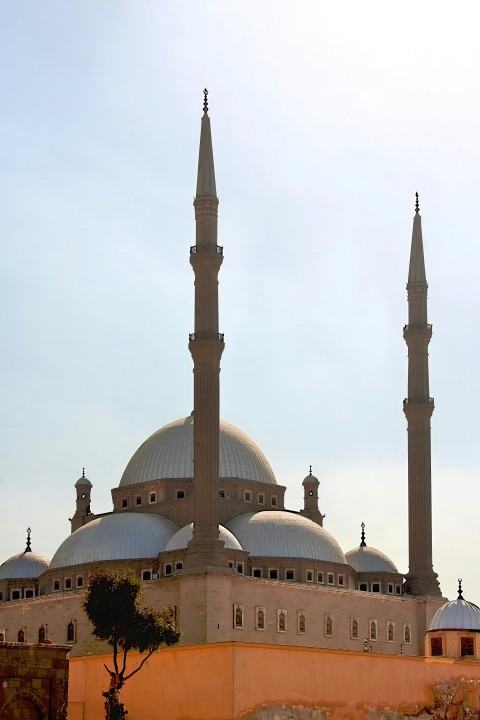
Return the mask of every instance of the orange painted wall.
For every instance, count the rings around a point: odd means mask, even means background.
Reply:
[[[240,643],[226,643],[200,646],[163,649],[153,656],[139,673],[130,680],[122,691],[122,699],[129,711],[128,720],[243,720],[261,706],[285,704],[294,706],[329,707],[332,719],[363,718],[366,707],[399,709],[432,703],[432,684],[448,679],[469,679],[478,681],[472,685],[471,701],[476,702],[480,680],[480,662],[395,656],[346,651],[340,651]],[[108,685],[108,677],[102,663],[110,661],[110,656],[93,656],[85,658],[73,658],[70,663],[69,696],[69,720],[97,720],[103,717],[103,700],[100,693]]]

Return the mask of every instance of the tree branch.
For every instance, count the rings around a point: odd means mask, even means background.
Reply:
[[[137,668],[124,678],[124,682],[130,678],[140,670],[149,658],[158,648],[158,646],[151,649],[145,658],[144,658]]]

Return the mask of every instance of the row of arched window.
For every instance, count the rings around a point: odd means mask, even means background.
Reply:
[[[76,642],[76,624],[73,620],[68,623],[66,630],[66,642],[71,643]],[[20,628],[17,633],[15,640],[11,640],[11,642],[25,643],[27,641],[26,637],[26,628]],[[47,631],[46,627],[42,625],[38,630],[37,641],[40,643],[47,641]],[[7,641],[7,634],[5,630],[0,631],[0,643]]]
[[[237,629],[243,629],[245,626],[245,610],[243,605],[233,605],[233,626]],[[265,630],[266,626],[266,611],[265,607],[255,607],[255,630]],[[296,630],[299,635],[307,632],[307,623],[306,612],[302,610],[298,610],[296,614]],[[283,609],[278,609],[276,619],[276,628],[277,632],[287,632],[287,611]],[[370,619],[368,622],[368,635],[365,639],[366,642],[378,640],[378,619]],[[330,613],[324,613],[324,635],[327,637],[333,637],[334,633],[334,618]],[[360,639],[361,635],[360,630],[360,618],[350,617],[350,635],[352,639]],[[391,620],[386,620],[386,634],[385,638],[387,642],[395,642],[395,622]],[[411,644],[411,623],[403,623],[403,636],[401,641],[406,644]]]

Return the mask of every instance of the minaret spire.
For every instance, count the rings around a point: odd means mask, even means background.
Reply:
[[[432,555],[431,463],[431,446],[430,423],[435,404],[429,393],[428,347],[432,333],[432,327],[427,320],[427,299],[428,287],[425,270],[421,218],[419,210],[418,192],[416,197],[407,288],[409,322],[404,328],[403,334],[408,348],[408,396],[404,401],[403,409],[407,420],[408,440],[408,496],[409,518],[409,571],[406,577],[407,592],[417,595],[442,596],[436,575],[433,570]]]
[[[194,519],[193,537],[188,546],[185,567],[228,566],[223,542],[219,539],[218,516],[219,438],[219,385],[220,361],[224,348],[223,335],[219,333],[218,306],[218,275],[223,259],[223,249],[217,245],[217,218],[218,212],[210,121],[207,100],[208,91],[204,90],[204,112],[201,122],[201,129],[196,192],[194,201],[196,228],[196,245],[190,248],[190,260],[195,276],[195,322],[194,331],[189,338],[189,348],[194,364]]]

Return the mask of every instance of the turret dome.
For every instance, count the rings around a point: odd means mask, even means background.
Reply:
[[[146,513],[114,513],[96,518],[72,533],[59,547],[52,559],[50,569],[111,560],[125,560],[139,558],[155,558],[159,552],[164,551],[169,540],[178,531],[178,526],[169,520],[160,516]]]
[[[235,518],[227,525],[239,541],[244,550],[255,556],[304,558],[346,564],[346,559],[339,545],[330,533],[314,522],[299,514],[286,511],[261,511],[254,513],[248,513]]]
[[[27,551],[14,555],[4,562],[0,567],[0,580],[12,579],[37,578],[49,568],[50,560],[42,555],[31,551]]]
[[[193,478],[193,414],[166,425],[148,438],[133,455],[124,472],[120,482],[120,487],[128,486],[160,479],[175,478]],[[266,457],[253,441],[244,433],[234,426],[224,421],[220,421],[220,463],[219,474],[220,478],[240,478],[265,483],[276,484],[275,475]]]
[[[380,572],[391,573],[398,573],[398,570],[389,557],[379,550],[366,546],[361,546],[348,551],[345,555],[347,561],[357,573],[376,573]]]
[[[446,603],[438,610],[431,621],[428,629],[429,631],[452,630],[463,630],[476,632],[480,632],[480,608],[472,602],[467,601],[463,598],[460,579],[459,584],[459,595],[457,599]]]

